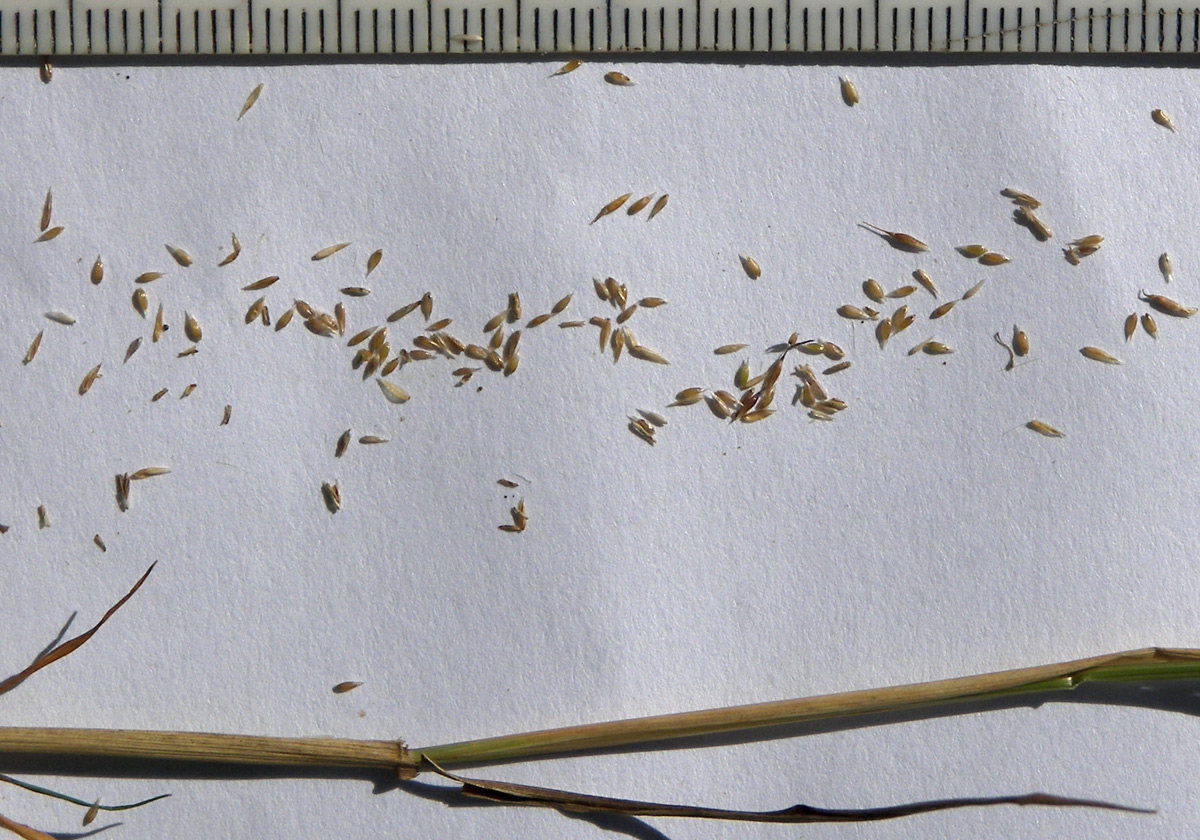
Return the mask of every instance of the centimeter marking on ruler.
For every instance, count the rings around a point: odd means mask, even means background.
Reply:
[[[119,7],[66,0],[0,0],[0,56],[74,55],[113,56],[458,54],[857,51],[861,52],[1200,53],[1200,8],[1184,9],[1140,0],[1140,5],[1094,6],[1062,0],[1029,1],[1005,7],[964,0],[948,5],[867,0],[863,5],[822,5],[812,0],[685,0],[667,5],[608,0],[596,5],[574,5],[568,0],[500,0],[494,3],[453,3],[435,0],[319,0],[299,6],[247,0],[220,7],[186,0],[136,0]]]

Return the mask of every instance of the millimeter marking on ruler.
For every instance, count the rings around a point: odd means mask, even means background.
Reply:
[[[605,0],[597,5],[571,5],[568,0],[512,0],[454,5],[441,0],[323,0],[300,6],[251,0],[220,6],[184,0],[133,0],[121,7],[71,0],[0,0],[0,56],[77,55],[103,56],[447,54],[729,52],[851,52],[1200,53],[1200,7],[1185,9],[1142,0],[1132,5],[1102,6],[1071,0],[1044,0],[1005,6],[965,0],[946,5],[869,0],[859,5],[821,5],[815,0],[682,0],[666,4]]]

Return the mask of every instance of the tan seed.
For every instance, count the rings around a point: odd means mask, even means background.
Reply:
[[[904,233],[892,232],[866,222],[859,222],[862,226],[882,236],[896,249],[913,252],[929,250],[929,246],[912,236]]]
[[[87,372],[79,385],[78,392],[80,396],[85,395],[90,389],[97,378],[100,378],[100,373],[101,365],[98,364]]]
[[[195,343],[200,341],[202,337],[202,331],[200,325],[193,316],[185,311],[185,326],[184,328],[185,334],[189,340]]]
[[[347,429],[338,438],[335,445],[335,458],[340,458],[344,454],[351,439],[351,430]]]
[[[1071,244],[1077,249],[1095,249],[1099,247],[1105,239],[1102,235],[1095,234],[1085,236],[1075,240]]]
[[[50,311],[45,313],[45,317],[53,322],[66,326],[70,326],[76,324],[76,319],[70,315],[60,311]]]
[[[340,251],[349,246],[350,242],[344,242],[322,248],[315,253],[311,258],[312,262],[322,260]]]
[[[106,545],[104,541],[99,534],[95,534],[93,538],[94,543],[102,552],[106,552]]]
[[[369,256],[366,265],[366,275],[369,275],[380,263],[382,256],[382,249],[378,249]]]
[[[1176,131],[1174,123],[1164,110],[1160,109],[1155,109],[1151,115],[1154,122],[1174,132]]]
[[[126,353],[125,352],[123,363],[127,362],[132,355],[140,348],[142,341],[142,337],[137,337],[128,345]]]
[[[285,328],[290,322],[293,316],[295,310],[294,307],[289,307],[276,322],[274,327],[275,331],[279,331]]]
[[[632,80],[625,74],[617,71],[611,71],[605,74],[604,79],[607,83],[617,86],[629,86],[633,84]]]
[[[618,209],[631,197],[632,193],[627,193],[614,199],[604,206],[593,219],[590,224],[593,224],[600,219],[614,212]]]
[[[380,378],[377,381],[381,390],[388,401],[394,404],[401,404],[406,402],[410,399],[410,395],[404,389],[385,379]]]
[[[372,335],[378,331],[378,327],[369,327],[351,337],[346,346],[353,347],[372,337]]]
[[[52,191],[48,188],[44,201],[39,224],[39,231],[45,232],[49,227],[52,213]]]
[[[1119,359],[1103,350],[1090,346],[1084,346],[1080,351],[1083,356],[1089,359],[1107,364],[1117,365],[1121,364]]]
[[[267,288],[277,282],[279,278],[278,274],[266,277],[242,287],[242,291],[255,291]]]
[[[1138,316],[1136,312],[1129,315],[1126,319],[1124,325],[1124,333],[1126,341],[1129,341],[1135,333],[1138,322]]]
[[[428,320],[431,316],[433,305],[433,297],[430,291],[426,291],[423,295],[419,302],[421,311],[424,318]]]
[[[145,317],[148,306],[148,298],[146,292],[141,289],[136,289],[132,296],[132,305],[140,316]]]
[[[845,357],[845,351],[837,345],[827,340],[823,342],[823,353],[828,360],[835,361],[839,361]],[[772,366],[772,370],[778,370],[779,361]],[[774,374],[777,378],[778,373]]]
[[[341,293],[350,297],[364,297],[370,294],[370,289],[364,287],[352,286],[340,288]]]
[[[322,495],[326,506],[330,513],[335,513],[339,511],[341,506],[340,492],[336,483],[323,482],[321,486]]]
[[[545,313],[536,316],[527,323],[526,328],[534,328],[543,324],[551,318],[553,317],[553,313]]]
[[[223,267],[233,262],[239,255],[241,249],[240,242],[235,234],[231,234],[231,253],[226,256],[218,263],[218,267]]]
[[[37,510],[39,529],[49,528],[50,524],[47,511],[44,505],[39,505]]]
[[[747,348],[750,345],[743,343],[739,343],[735,344],[729,344],[720,346],[714,350],[714,355],[725,355],[735,353]]]
[[[506,377],[513,375],[519,366],[520,354],[515,352],[504,359],[503,374]]]
[[[1190,317],[1198,311],[1196,307],[1187,307],[1165,296],[1149,294],[1140,291],[1141,299],[1149,303],[1152,307],[1165,314],[1175,317]]]
[[[508,488],[514,488],[518,487],[518,483],[507,479],[501,479],[497,480],[497,484],[503,487]]]
[[[849,361],[842,361],[822,371],[822,375],[831,375],[848,369],[853,364]]]
[[[371,445],[387,443],[389,439],[374,435],[366,435],[359,438],[358,442],[363,445]]]
[[[929,355],[942,355],[949,354],[955,351],[950,347],[941,342],[935,341],[926,341],[923,347],[924,352]]]
[[[191,266],[193,261],[191,256],[184,249],[167,243],[165,247],[169,254],[176,263],[182,267],[187,267]]]
[[[908,356],[912,356],[924,350],[933,339],[925,339],[912,347],[907,353]]]
[[[408,304],[393,312],[386,318],[387,322],[393,323],[403,318],[417,309],[420,305],[420,300],[412,303]]]
[[[627,210],[627,215],[631,216],[635,215],[647,206],[653,197],[653,194],[651,194],[639,199],[632,203]]]
[[[560,66],[551,76],[558,76],[567,74],[579,68],[583,63],[583,61],[576,59],[572,59]]]
[[[751,257],[747,255],[740,255],[740,261],[745,272],[750,279],[759,279],[761,276],[761,269],[758,263]]]
[[[938,319],[949,313],[956,303],[956,300],[951,300],[937,307],[931,312],[930,317],[932,319]]]
[[[317,317],[317,311],[306,302],[296,298],[294,305],[298,313],[305,319],[311,319]]]
[[[164,276],[164,272],[155,272],[146,272],[135,278],[134,282],[138,284],[146,284],[154,281]]]
[[[663,365],[669,365],[670,361],[658,352],[643,345],[628,342],[628,333],[626,330],[628,349],[629,355],[637,359]]]
[[[982,256],[990,250],[987,247],[979,244],[970,244],[972,245],[958,246],[956,249],[964,256],[970,258],[977,258]]]
[[[37,354],[45,330],[39,331],[31,343],[22,361],[23,366],[29,364]]]
[[[892,325],[890,319],[883,319],[876,325],[875,335],[881,349],[885,347],[892,333]]]
[[[916,286],[912,285],[904,285],[887,294],[887,298],[897,299],[909,296],[916,291]]]
[[[332,689],[332,693],[341,694],[351,691],[364,684],[360,681],[346,681],[335,685]]]
[[[129,484],[130,480],[128,474],[117,474],[115,477],[115,495],[119,510],[126,513],[129,507]]]
[[[648,216],[648,221],[653,218],[666,207],[669,199],[669,195],[664,194],[656,201]]]
[[[452,324],[452,318],[443,318],[433,323],[426,327],[426,331],[431,332],[437,332]]]
[[[1160,257],[1158,262],[1160,270],[1164,277],[1165,282],[1170,282],[1173,278],[1173,269],[1171,260],[1168,253],[1164,252]]]
[[[151,402],[157,402],[168,393],[168,388],[162,388],[151,397]]]
[[[1064,437],[1064,433],[1044,422],[1037,420],[1031,420],[1026,423],[1026,427],[1044,436],[1058,438]]]
[[[965,292],[962,297],[962,300],[967,300],[975,296],[982,288],[986,281],[982,280]]]
[[[631,318],[638,308],[638,304],[634,303],[622,310],[616,318],[616,324],[622,324]]]
[[[585,322],[581,321],[572,320],[570,321],[564,321],[559,323],[558,325],[560,329],[577,328],[585,326]]]
[[[993,252],[987,252],[979,258],[979,262],[985,265],[992,266],[1001,265],[1010,261],[1010,258],[1001,254]]]
[[[870,316],[857,306],[846,304],[841,306],[837,310],[837,314],[844,318],[852,320],[863,321],[871,320]]]
[[[64,231],[65,227],[63,226],[56,226],[47,230],[36,239],[36,242],[44,242],[52,240],[56,238]]]
[[[49,55],[42,57],[39,68],[39,75],[41,80],[44,84],[48,84],[52,80],[53,70],[53,66]]]
[[[1018,190],[1011,188],[1007,188],[1001,191],[1002,195],[1011,199],[1017,204],[1032,209],[1036,209],[1041,206],[1041,202],[1033,196]]]
[[[165,467],[149,467],[140,469],[129,475],[129,480],[138,480],[170,474],[171,470]]]
[[[228,425],[231,418],[231,405],[227,404],[224,407],[222,419],[219,425],[222,426]]]
[[[868,278],[863,284],[863,290],[865,295],[874,302],[878,303],[882,303],[885,298],[883,290],[880,284],[872,278]]]
[[[567,308],[571,301],[573,296],[572,294],[568,294],[555,303],[551,310],[551,314],[556,315],[560,314]]]
[[[262,311],[265,305],[265,297],[261,297],[253,302],[247,310],[244,316],[244,320],[245,324],[250,324],[258,318]]]
[[[90,272],[90,282],[94,285],[99,285],[103,279],[104,272],[102,260],[100,255],[97,255]]]
[[[1158,330],[1155,321],[1150,313],[1146,313],[1142,315],[1141,322],[1144,329],[1151,337],[1156,339]]]
[[[186,386],[181,394],[180,399],[186,398],[194,391],[197,386],[197,383],[191,383]]]
[[[344,305],[339,301],[334,308],[334,321],[338,335],[343,336],[345,331],[346,321],[346,311]]]
[[[677,393],[673,402],[668,405],[672,406],[684,406],[696,404],[703,399],[704,389],[696,387],[687,388]]]
[[[237,122],[242,118],[255,103],[259,97],[264,87],[264,83],[259,83],[250,93],[245,100],[237,118]]]
[[[1028,337],[1025,332],[1014,325],[1012,344],[1012,348],[1016,356],[1023,357],[1028,354],[1030,347]]]
[[[845,104],[851,107],[859,103],[859,95],[856,87],[852,81],[847,77],[841,77],[840,82],[841,95]]]

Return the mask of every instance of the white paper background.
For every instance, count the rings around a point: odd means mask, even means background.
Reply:
[[[1194,646],[1200,602],[1195,574],[1200,324],[1158,316],[1160,339],[1120,335],[1141,287],[1198,305],[1196,76],[1188,71],[1029,66],[927,68],[627,65],[635,87],[606,86],[600,64],[551,80],[554,64],[61,68],[47,87],[26,67],[0,72],[0,119],[6,148],[1,215],[0,511],[5,673],[24,667],[76,609],[75,633],[95,620],[154,559],[160,564],[142,591],[86,648],[2,698],[4,724],[123,727],[405,739],[417,746],[530,729],[962,675],[1150,645]],[[603,794],[747,808],[869,806],[931,797],[1047,791],[1160,807],[1158,816],[1020,809],[956,812],[875,825],[806,827],[805,837],[1187,837],[1200,829],[1195,722],[1167,711],[1055,704],[734,747],[510,765],[478,774]],[[612,833],[550,811],[447,805],[356,781],[51,780],[52,786],[109,803],[171,790],[173,799],[120,817],[122,837],[592,837]],[[344,342],[244,325],[245,284],[270,273],[284,278],[265,293],[276,318],[296,296],[331,310],[341,285],[369,285],[372,296],[346,301],[353,333],[428,290],[465,341],[519,289],[528,319],[572,291],[567,317],[615,314],[593,296],[591,278],[610,275],[671,303],[630,320],[640,340],[673,360],[668,368],[598,355],[595,330],[526,329],[519,372],[454,389],[446,360],[409,365],[395,377],[414,397],[401,408],[351,370]],[[850,407],[831,424],[811,424],[782,382],[774,418],[730,427],[701,407],[674,408],[653,449],[624,428],[633,410],[662,408],[684,386],[730,387],[736,366],[794,331],[837,341],[856,364],[826,382]],[[869,275],[894,288],[925,266],[948,298],[987,278],[983,292],[931,326],[926,292],[907,299],[919,322],[880,352],[869,329],[836,316]],[[49,831],[78,831],[76,810],[3,788],[0,812]],[[797,829],[650,820],[634,837],[779,837]],[[1015,223],[998,190],[1011,184],[1038,194],[1056,239],[1043,245]],[[670,206],[652,222],[620,213],[588,226],[600,206],[623,192],[670,192]],[[166,271],[147,291],[172,328],[157,346],[129,303],[135,275]],[[135,484],[128,514],[113,503],[112,474],[160,463],[173,475]],[[913,233],[933,246],[927,255],[900,254],[855,224],[864,220]],[[1027,330],[1033,353],[1010,374],[992,333]],[[980,241],[1014,258],[997,269],[966,261],[951,246]],[[1106,235],[1104,249],[1075,268],[1059,246],[1090,232]],[[345,428],[392,439],[333,459],[334,441]],[[183,309],[205,328],[198,355],[180,360]],[[46,186],[63,236],[34,245]],[[910,345],[934,334],[958,349],[949,357],[905,356]],[[521,536],[497,531],[518,497],[533,517]],[[345,508],[331,517],[319,498],[321,481],[338,480]],[[855,78],[863,103],[847,109],[836,86],[843,71]],[[1119,354],[1121,368],[1082,359],[1085,343]],[[397,347],[425,326],[416,313],[391,330]],[[1021,427],[1035,416],[1066,430],[1051,441]],[[174,267],[162,245],[187,247],[198,264]],[[239,261],[218,270],[233,230],[244,244]],[[99,361],[105,376],[81,399],[78,380]],[[338,240],[354,245],[323,263],[308,256]],[[1155,261],[1169,249],[1177,279],[1166,287]],[[243,120],[233,118],[257,82],[265,93]],[[737,340],[754,352],[715,358],[711,348]],[[1156,106],[1174,115],[1178,135],[1150,122]],[[38,329],[47,333],[33,364],[19,362]],[[754,255],[764,276],[747,280],[738,254]],[[43,319],[51,308],[79,317],[69,329]],[[94,288],[86,273],[101,252],[107,278]],[[328,688],[350,678],[366,684],[343,697]],[[364,261],[383,247],[382,265],[364,281]],[[120,358],[136,335],[147,340],[127,365]],[[53,525],[37,530],[36,505],[46,504]]]

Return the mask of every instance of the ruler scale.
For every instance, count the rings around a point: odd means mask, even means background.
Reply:
[[[71,0],[9,0],[0,4],[0,56],[77,55],[104,56],[301,55],[730,52],[854,52],[1200,53],[1200,8],[1168,7],[1160,3],[1102,6],[1059,0],[993,6],[970,0],[945,5],[871,0],[865,4],[827,5],[801,0],[691,0],[666,4],[609,1],[593,5],[573,5],[565,0],[515,0],[458,4],[437,0],[321,0],[300,5],[244,0],[231,6],[172,0],[152,0],[115,5]]]

